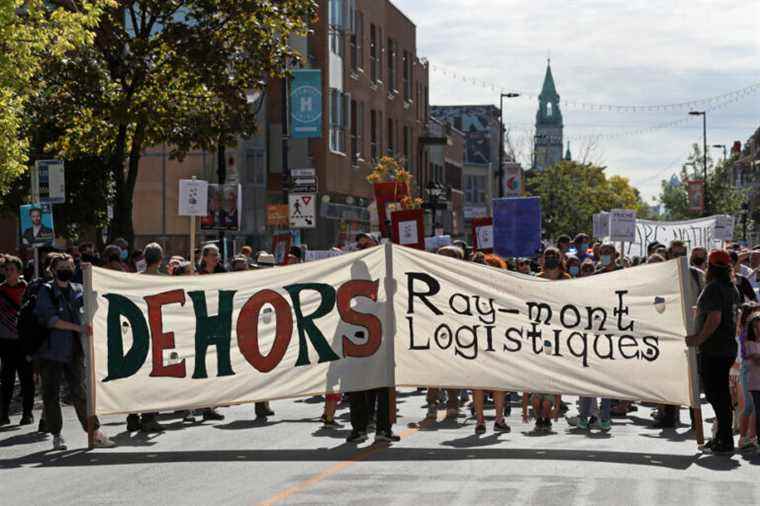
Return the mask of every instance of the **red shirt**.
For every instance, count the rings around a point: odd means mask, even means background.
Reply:
[[[7,282],[0,284],[0,290],[12,300],[19,306],[21,305],[22,298],[27,286],[26,281],[20,280],[15,286],[11,286],[7,284]]]

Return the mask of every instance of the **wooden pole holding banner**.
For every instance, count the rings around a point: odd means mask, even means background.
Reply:
[[[700,388],[697,359],[697,347],[689,346],[686,351],[686,358],[688,365],[688,379],[690,404],[697,445],[702,446],[705,441],[704,435],[703,418],[700,399]],[[696,331],[695,326],[696,315],[695,310],[696,299],[699,294],[688,288],[691,281],[691,276],[688,265],[688,259],[682,256],[679,260],[679,285],[683,308],[682,315],[687,334],[692,334]]]
[[[95,395],[95,372],[94,349],[94,328],[93,334],[81,336],[86,340],[85,352],[87,384],[86,395],[88,448],[93,449],[95,445],[95,422],[96,418],[95,413],[96,400]],[[86,325],[92,326],[96,304],[95,297],[96,295],[93,289],[92,274],[92,265],[88,263],[82,264],[84,288],[84,314]]]
[[[386,302],[385,313],[386,321],[391,323],[386,327],[391,335],[387,336],[390,348],[390,355],[395,358],[395,351],[396,327],[394,306],[394,297],[396,290],[396,283],[394,277],[392,258],[392,253],[393,245],[391,241],[387,241],[384,246],[385,250],[386,277],[384,285],[386,296]],[[394,363],[390,373],[394,375],[391,382],[393,386],[389,387],[389,421],[391,426],[397,422],[397,394],[395,376],[396,364]]]
[[[195,254],[196,232],[196,216],[190,216],[190,252],[189,256],[190,262],[190,272],[195,274]]]

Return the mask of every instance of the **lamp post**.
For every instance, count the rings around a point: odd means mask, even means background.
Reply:
[[[702,116],[703,122],[703,167],[704,175],[703,173],[704,181],[704,215],[709,216],[709,205],[707,173],[707,148],[706,125],[706,111],[690,111],[688,115],[695,116]]]
[[[723,151],[723,161],[725,162],[727,159],[727,146],[724,144],[715,144],[711,146],[716,149],[722,149]]]
[[[436,220],[438,207],[440,198],[445,195],[446,189],[439,183],[432,180],[428,182],[427,188],[432,216],[431,217],[433,236],[438,226]]]
[[[500,93],[500,114],[499,118],[500,122],[499,143],[499,154],[498,158],[499,162],[497,174],[499,179],[499,198],[504,197],[504,170],[503,166],[504,142],[504,132],[503,109],[503,98],[516,98],[521,95],[517,93]]]

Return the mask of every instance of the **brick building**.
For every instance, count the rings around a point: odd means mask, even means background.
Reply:
[[[290,43],[305,56],[303,68],[321,70],[322,137],[310,139],[287,139],[287,170],[313,168],[318,179],[317,228],[293,233],[296,243],[303,241],[313,248],[325,248],[351,239],[356,232],[370,229],[368,209],[372,201],[372,187],[366,180],[375,159],[386,153],[403,160],[416,177],[414,190],[417,194],[428,179],[428,151],[419,139],[425,136],[428,113],[428,64],[417,55],[415,24],[388,0],[320,0],[319,19],[308,38],[294,37]],[[228,164],[228,182],[238,182],[242,189],[243,210],[240,231],[230,234],[236,245],[251,244],[260,249],[270,249],[272,234],[284,231],[266,223],[266,206],[287,202],[283,185],[283,138],[282,81],[274,81],[267,84],[267,93],[254,105],[260,108],[260,135],[225,148]],[[177,180],[194,176],[216,183],[216,155],[212,153],[191,153],[183,163],[168,160],[164,148],[148,149],[142,164],[135,193],[134,220],[138,245],[157,239],[174,249],[186,250],[188,246],[188,218],[177,217]],[[205,239],[215,238],[217,233],[209,233]]]

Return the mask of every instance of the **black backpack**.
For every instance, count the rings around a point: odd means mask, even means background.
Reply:
[[[51,286],[41,279],[33,281],[28,287],[23,297],[21,307],[18,314],[18,333],[24,355],[30,357],[35,355],[42,345],[48,338],[50,333],[50,329],[40,323],[36,311],[36,306],[40,290],[49,290],[52,297],[52,290]]]

